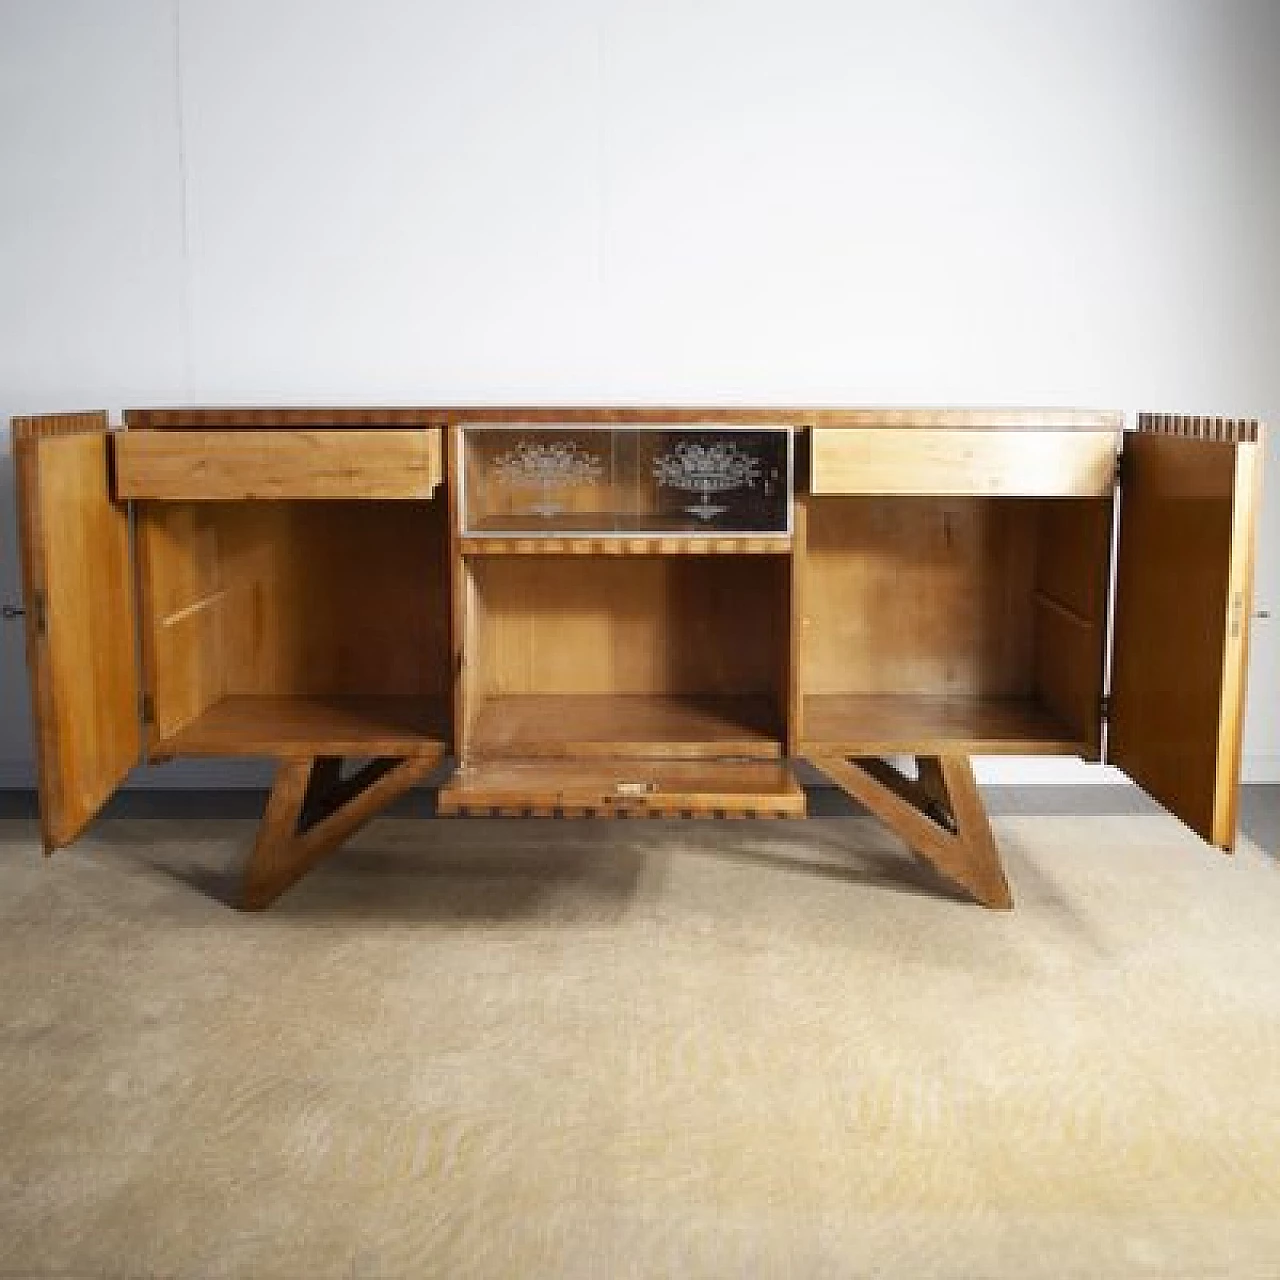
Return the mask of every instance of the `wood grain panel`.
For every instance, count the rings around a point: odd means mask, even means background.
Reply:
[[[489,761],[461,768],[440,788],[437,811],[443,816],[642,817],[802,817],[805,811],[805,795],[784,763],[776,762],[603,761]]]
[[[1257,423],[1158,415],[1141,419],[1141,429],[1126,437],[1120,523],[1109,757],[1158,801],[1212,843],[1229,850],[1235,841],[1257,498],[1262,449]]]
[[[421,503],[270,501],[211,503],[140,503],[139,540],[144,580],[144,638],[154,715],[151,749],[168,754],[192,745],[178,733],[225,695],[432,697],[449,689],[445,503],[439,499]]]
[[[484,626],[477,639],[477,694],[777,694],[785,629],[785,560],[771,557],[572,558],[482,557],[468,562],[484,609]]]
[[[1106,643],[1105,624],[1092,623],[1052,605],[1048,597],[1037,596],[1034,623],[1034,685],[1037,698],[1046,713],[1060,725],[1063,736],[1074,740],[1082,754],[1092,760],[1100,759]]]
[[[432,430],[302,430],[269,429],[258,431],[131,431],[118,434],[115,445],[117,494],[123,498],[209,501],[262,498],[403,499],[430,498],[442,477],[439,432]]]
[[[476,758],[521,757],[531,758],[600,757],[700,758],[709,756],[776,757],[781,754],[783,729],[778,703],[768,696],[593,694],[572,693],[555,695],[509,695],[484,699],[475,718],[470,739],[470,754]]]
[[[208,600],[220,590],[218,527],[225,514],[221,507],[200,503],[140,503],[137,508],[136,522],[140,549],[145,552],[146,564],[142,575],[150,590],[148,605],[155,617],[163,620]]]
[[[1113,499],[1049,501],[1040,504],[1033,623],[1034,687],[1045,705],[1086,748],[1088,758],[1097,759],[1101,755],[1102,717],[1101,708],[1105,677]]]
[[[411,696],[232,695],[215,700],[203,713],[183,726],[166,744],[172,754],[194,756],[242,756],[309,757],[321,754],[361,757],[439,754],[447,742],[447,708],[442,698]]]
[[[222,615],[216,514],[219,508],[205,504],[138,503],[135,509],[139,631],[143,686],[151,713],[143,728],[148,756],[162,756],[161,741],[208,707],[223,691]]]
[[[127,510],[111,501],[106,414],[79,414],[62,417],[14,419],[13,436],[27,633],[43,841],[47,853],[69,843],[79,835],[139,759],[141,748],[135,619]]]
[[[441,504],[301,503],[227,505],[220,531],[226,637],[226,692],[273,694],[430,694],[447,688],[447,605]]]
[[[927,756],[1013,754],[1074,754],[1080,749],[1081,741],[1036,698],[933,697],[901,693],[850,695],[810,695],[805,699],[804,730],[800,754],[864,756],[907,754]]]
[[[1108,495],[1114,484],[1117,437],[1113,432],[1045,430],[1032,433],[1012,430],[919,428],[899,430],[816,431],[812,438],[811,491],[815,494],[975,495],[1089,497]]]
[[[150,695],[151,718],[148,727],[148,751],[161,755],[173,753],[171,745],[167,740],[213,705],[225,693],[226,675],[223,636],[224,610],[222,597],[216,596],[162,620],[150,646],[148,690]]]
[[[1027,696],[1033,691],[1032,602],[1038,532],[1038,502],[1012,499],[814,498],[808,500],[807,552],[803,568],[802,686],[810,694],[904,693],[943,696]]]

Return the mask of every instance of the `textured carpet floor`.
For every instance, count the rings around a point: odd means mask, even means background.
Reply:
[[[419,1277],[1089,1277],[1280,1277],[1280,872],[1254,847],[1227,860],[1161,817],[1008,818],[997,822],[1019,908],[991,914],[953,899],[868,819],[736,824],[379,821],[265,916],[228,909],[251,823],[113,820],[52,862],[39,859],[31,822],[0,822],[0,1277]]]

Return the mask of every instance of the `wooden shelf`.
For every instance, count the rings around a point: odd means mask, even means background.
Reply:
[[[792,541],[788,535],[662,535],[638,536],[618,535],[546,537],[522,537],[506,535],[467,535],[461,541],[462,553],[469,556],[516,555],[595,556],[738,555],[749,554],[784,555],[791,553]]]
[[[439,791],[437,812],[442,816],[661,818],[666,817],[799,818],[805,815],[805,794],[785,764],[779,761],[734,762],[663,760],[530,761],[498,760],[464,766]]]
[[[159,744],[158,754],[173,756],[406,756],[437,753],[449,743],[444,699],[414,696],[290,696],[228,695]]]
[[[805,698],[801,754],[883,755],[892,754],[938,755],[945,754],[1079,754],[1091,750],[1034,699],[947,697],[929,697],[906,694],[878,694],[870,695],[810,695]]]
[[[778,705],[768,696],[632,695],[494,695],[483,700],[472,726],[469,753],[476,758],[646,757],[672,759],[704,759],[710,757],[778,758],[782,753],[782,728]]]

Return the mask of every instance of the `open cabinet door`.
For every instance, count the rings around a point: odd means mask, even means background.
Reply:
[[[1256,516],[1261,466],[1260,428],[1256,422],[1141,414],[1136,432],[1125,433],[1123,450],[1108,757],[1152,797],[1213,844],[1230,851],[1236,832]]]
[[[43,841],[47,853],[72,842],[97,813],[141,755],[135,622],[127,508],[112,501],[107,414],[85,413],[12,420],[29,666]]]

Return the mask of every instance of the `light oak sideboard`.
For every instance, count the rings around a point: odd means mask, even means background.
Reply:
[[[1110,761],[1211,844],[1230,850],[1235,839],[1260,447],[1257,422],[1205,418],[1082,411],[427,407],[132,410],[118,429],[100,412],[14,419],[13,430],[43,838],[47,852],[74,841],[139,761],[202,756],[270,756],[278,770],[246,872],[244,904],[263,907],[404,791],[436,775],[440,815],[526,817],[803,817],[806,797],[791,768],[807,760],[983,905],[1007,908],[1012,899],[969,763],[975,754],[1055,754]]]

